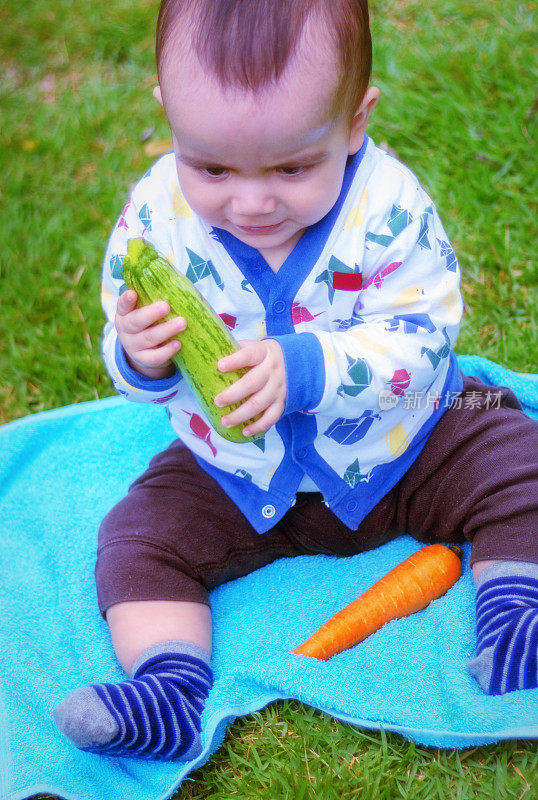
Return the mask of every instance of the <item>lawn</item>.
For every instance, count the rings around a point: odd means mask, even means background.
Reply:
[[[44,410],[115,394],[100,359],[100,336],[104,319],[100,305],[100,266],[107,237],[127,198],[130,186],[165,148],[169,134],[164,115],[150,93],[157,79],[152,52],[157,0],[35,0],[30,4],[0,0],[0,29],[2,146],[0,152],[0,423]],[[536,62],[533,58],[537,2],[448,0],[426,3],[415,0],[376,0],[371,4],[374,45],[374,82],[383,92],[369,132],[416,172],[432,196],[461,263],[466,310],[455,352],[479,354],[520,372],[538,372],[536,237]],[[367,732],[340,723],[296,702],[282,702],[234,723],[223,745],[206,766],[192,774],[173,798],[291,798],[446,798],[538,798],[538,750],[535,742],[514,742],[460,751],[442,751],[416,746],[399,736]]]

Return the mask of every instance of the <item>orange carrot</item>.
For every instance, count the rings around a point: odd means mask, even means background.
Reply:
[[[356,599],[333,616],[308,639],[292,652],[297,654],[324,660],[362,641],[389,621],[410,615],[426,607],[431,601],[440,597],[458,580],[462,572],[461,562],[462,552],[459,547],[435,544],[424,547],[399,564]]]

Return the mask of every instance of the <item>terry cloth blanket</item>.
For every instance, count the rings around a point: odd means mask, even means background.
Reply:
[[[100,520],[157,451],[169,444],[173,436],[162,407],[130,404],[119,397],[57,409],[20,420],[0,427],[1,586],[0,594],[0,799],[14,800],[42,792],[56,794],[68,800],[108,800],[119,797],[141,800],[167,799],[191,770],[203,764],[221,743],[228,723],[279,698],[296,698],[339,719],[369,729],[386,729],[425,745],[460,748],[514,738],[538,738],[538,689],[487,697],[466,670],[466,660],[474,654],[474,588],[466,545],[463,578],[444,596],[419,613],[386,626],[359,645],[325,662],[293,655],[292,649],[320,624],[420,546],[406,535],[376,550],[348,558],[310,556],[280,560],[248,576],[218,587],[211,596],[214,624],[214,685],[203,715],[204,752],[193,763],[158,763],[106,757],[80,752],[56,730],[50,712],[69,690],[85,683],[120,680],[124,677],[112,654],[106,625],[97,610],[93,578],[96,533]],[[459,359],[462,370],[492,384],[509,386],[519,396],[528,414],[538,419],[538,376],[517,374],[482,358],[463,356]]]

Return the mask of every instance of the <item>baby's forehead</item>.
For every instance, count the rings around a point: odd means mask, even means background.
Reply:
[[[241,139],[255,158],[254,142],[258,144],[258,161],[264,161],[267,149],[277,158],[282,154],[290,154],[313,145],[325,135],[334,122],[331,107],[336,85],[335,76],[318,64],[302,59],[291,65],[277,81],[261,89],[251,90],[235,87],[223,87],[216,77],[202,70],[194,53],[186,57],[184,53],[174,68],[171,59],[163,76],[162,90],[164,106],[176,140],[191,150],[205,150],[209,153],[215,152],[216,142]]]
[[[169,49],[161,71],[161,87],[164,105],[172,128],[194,114],[202,120],[217,116],[224,127],[229,124],[231,129],[242,124],[252,124],[259,118],[269,124],[274,120],[279,123],[279,128],[288,125],[296,126],[298,117],[305,132],[327,124],[333,116],[333,102],[339,83],[339,73],[336,54],[327,47],[324,52],[319,49],[314,59],[302,49],[292,57],[279,77],[257,88],[248,88],[225,82],[204,64],[196,50],[184,42],[181,47]]]

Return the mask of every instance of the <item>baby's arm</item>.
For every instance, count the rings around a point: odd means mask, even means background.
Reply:
[[[403,407],[403,398],[425,395],[446,365],[459,330],[463,307],[460,291],[460,270],[437,214],[425,197],[420,195],[408,215],[408,222],[394,238],[374,232],[388,230],[388,225],[380,218],[374,231],[366,235],[366,249],[362,263],[362,290],[358,291],[352,318],[329,330],[310,329],[316,338],[317,349],[308,343],[311,361],[310,376],[323,376],[323,382],[310,379],[309,394],[298,399],[306,410],[352,419],[359,417],[363,411],[391,409],[396,403]],[[381,407],[380,395],[389,394],[394,402]],[[276,337],[287,353],[286,337]]]

